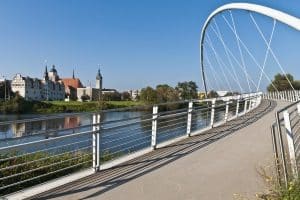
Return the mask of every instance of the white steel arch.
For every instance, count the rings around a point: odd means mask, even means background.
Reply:
[[[205,77],[203,61],[204,61],[203,56],[204,58],[203,50],[204,38],[206,30],[212,19],[218,14],[224,11],[237,9],[238,10],[244,10],[258,13],[269,17],[277,20],[299,31],[300,31],[300,19],[291,15],[285,13],[281,11],[273,9],[268,7],[255,4],[247,3],[229,3],[231,4],[226,4],[218,8],[211,13],[205,22],[201,32],[200,47],[200,60],[202,73],[202,77],[204,86],[204,88],[207,95],[207,89]]]

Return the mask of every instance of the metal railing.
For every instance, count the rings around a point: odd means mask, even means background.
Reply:
[[[284,91],[278,91],[264,93],[262,96],[265,99],[275,100],[279,100],[293,102],[298,101],[300,98],[300,90],[294,90],[296,91],[291,90],[288,90]]]
[[[287,186],[288,182],[298,178],[300,162],[300,100],[287,106],[276,112],[276,121],[271,127],[271,131],[275,161],[278,177],[278,182]]]
[[[5,194],[15,192],[25,188],[57,178],[67,174],[73,174],[79,170],[92,168],[94,172],[109,168],[174,142],[203,132],[212,128],[223,124],[256,108],[261,102],[261,93],[254,93],[210,99],[176,102],[160,104],[141,108],[121,109],[110,111],[103,111],[99,113],[85,113],[84,115],[90,117],[87,123],[80,123],[73,128],[61,127],[57,129],[45,130],[37,131],[34,135],[27,134],[23,137],[7,138],[0,140],[0,194]],[[38,119],[31,120],[27,119],[7,122],[1,122],[0,126],[6,126],[11,124],[36,123]],[[69,116],[70,118],[71,114],[59,116],[59,118]],[[47,118],[41,118],[41,122],[47,120]],[[52,120],[53,116],[48,118]]]

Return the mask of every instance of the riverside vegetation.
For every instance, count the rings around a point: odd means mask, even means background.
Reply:
[[[51,153],[41,152],[33,153],[29,153],[26,155],[21,155],[16,152],[4,155],[0,155],[0,187],[9,186],[1,190],[0,191],[0,196],[24,189],[38,184],[47,181],[70,174],[77,171],[88,168],[92,167],[92,153],[89,151],[76,151],[78,152]],[[116,158],[121,156],[123,154],[112,154],[109,152],[104,152],[100,158],[101,162],[105,162]],[[16,184],[19,182],[21,184]]]
[[[0,113],[5,114],[46,114],[55,113],[78,112],[92,112],[101,110],[110,109],[130,107],[144,105],[163,103],[170,102],[175,102],[181,100],[198,99],[197,89],[198,87],[194,81],[190,81],[188,82],[179,82],[175,88],[172,87],[166,84],[157,85],[155,89],[151,87],[147,87],[142,89],[137,101],[131,101],[128,95],[123,95],[123,101],[120,95],[104,94],[102,101],[96,101],[84,102],[72,101],[68,102],[60,101],[28,101],[26,100],[16,93],[11,95],[14,96],[9,100],[4,102],[0,102]]]
[[[99,102],[95,101],[89,102],[81,102],[73,101],[69,102],[59,101],[27,101],[23,98],[17,95],[12,99],[8,101],[4,102],[0,102],[0,113],[5,114],[28,114],[26,113],[35,114],[46,114],[55,113],[78,112],[89,112],[98,111],[102,109],[109,109],[129,107],[141,105],[141,102],[129,101],[103,101]]]

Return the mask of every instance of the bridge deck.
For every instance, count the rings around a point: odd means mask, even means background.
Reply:
[[[239,195],[253,199],[256,193],[262,192],[265,188],[264,182],[257,171],[258,168],[273,165],[272,148],[269,125],[274,121],[274,108],[278,109],[287,103],[277,102],[277,108],[275,102],[263,101],[261,106],[247,114],[230,122],[225,125],[210,130],[201,135],[191,137],[133,160],[112,169],[106,170],[39,195],[34,199],[95,199],[99,200],[103,199],[107,200],[128,199],[132,200],[137,199],[210,199],[231,199]]]

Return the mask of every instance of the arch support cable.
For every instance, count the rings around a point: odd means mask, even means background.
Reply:
[[[257,61],[256,59],[245,44],[238,36],[238,39],[244,48],[250,56],[251,58],[254,62],[256,66],[260,68],[260,71],[261,69],[263,73],[268,80],[276,90],[277,92],[278,90],[276,86],[275,88],[275,86],[272,82],[270,78],[264,71],[260,65]],[[227,19],[223,14],[222,16],[225,21],[227,25],[231,30],[232,32],[234,31],[232,26],[229,23]]]
[[[218,59],[216,51],[212,43],[210,36],[209,36],[207,32],[208,44],[212,50],[215,56],[217,62],[219,66],[220,67],[226,82],[230,90],[230,92],[232,92],[232,88],[226,75],[225,74],[224,70],[221,65],[219,59]]]
[[[271,34],[268,42],[268,46],[265,54],[264,60],[261,72],[259,77],[258,86],[257,93],[260,87],[260,85],[262,78],[263,73],[262,71],[264,71],[266,64],[266,62],[268,58],[270,47],[272,41],[275,28],[276,24],[276,20],[274,18],[273,21],[273,25]]]
[[[215,55],[217,59],[218,59],[220,63],[220,68],[221,66],[223,70],[223,68],[227,70],[228,73],[234,81],[238,84],[239,83],[237,79],[233,76],[231,72],[226,65],[223,60],[220,56],[216,51],[215,49]],[[210,45],[211,47],[212,45],[212,41]]]
[[[294,92],[295,92],[295,90],[291,82],[287,76],[287,75],[279,61],[277,57],[274,53],[272,49],[268,43],[265,37],[260,28],[256,22],[254,18],[250,12],[250,16],[252,20],[252,21],[255,25],[257,29],[264,41],[271,53],[275,61],[278,65],[280,68],[280,69],[286,78]]]
[[[227,50],[225,46],[225,43],[222,36],[221,32],[217,23],[215,19],[213,19],[213,21],[215,25],[217,31],[214,30],[213,26],[211,26],[212,30],[216,33],[214,34],[218,33],[219,37],[218,37],[220,40],[225,51],[226,56],[228,61],[230,65],[236,80],[237,80],[237,83],[242,93],[244,92],[243,88],[242,88],[235,69],[233,66],[233,64],[231,58],[230,58]]]
[[[217,85],[220,90],[222,88],[219,86],[220,80],[219,82],[216,76],[218,74],[214,69],[212,66],[212,65],[208,56],[206,52],[205,54],[205,60],[207,60],[208,66],[211,70],[212,72],[213,77]],[[215,88],[216,90],[217,88],[217,87]]]
[[[245,62],[242,51],[240,45],[240,41],[239,43],[238,36],[239,38],[236,28],[235,23],[231,10],[229,10],[230,14],[233,27],[234,33],[236,40],[239,51],[240,56],[242,63],[242,65],[245,70],[245,72],[247,72],[245,64]],[[249,92],[251,92],[251,88],[250,85],[249,80],[246,74],[245,75],[249,89]]]
[[[256,83],[253,80],[250,76],[247,71],[246,72],[242,65],[238,60],[233,54],[229,48],[226,44],[224,40],[224,44],[226,49],[229,54],[234,60],[241,69],[245,74],[254,86],[255,87],[257,87]],[[221,39],[214,29],[215,28],[211,27],[213,31],[219,40],[221,40]]]

